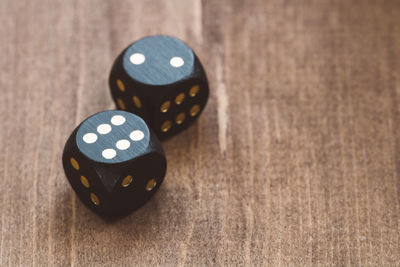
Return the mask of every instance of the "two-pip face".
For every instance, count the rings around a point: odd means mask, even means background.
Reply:
[[[109,81],[112,95],[119,109],[130,111],[142,117],[149,125],[160,139],[165,139],[185,129],[199,116],[207,101],[209,93],[208,81],[204,70],[199,60],[191,48],[181,41],[175,38],[167,36],[152,36],[138,40],[125,49],[117,58],[112,68]]]

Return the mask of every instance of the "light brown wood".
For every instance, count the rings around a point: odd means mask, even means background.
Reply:
[[[81,0],[66,1],[40,0],[21,1],[1,0],[0,5],[0,87],[1,91],[0,106],[0,266],[65,266],[112,265],[116,266],[235,265],[257,266],[265,265],[400,266],[400,1],[351,1],[285,1],[173,0],[163,1],[143,0],[127,1]],[[79,202],[65,178],[61,163],[61,154],[66,139],[77,124],[93,113],[114,107],[108,89],[107,81],[112,62],[121,50],[134,40],[150,34],[170,34],[182,39],[192,46],[202,60],[210,81],[211,95],[205,111],[197,123],[187,131],[165,142],[164,146],[168,159],[168,173],[164,184],[152,200],[132,215],[114,223],[106,222],[92,213]]]

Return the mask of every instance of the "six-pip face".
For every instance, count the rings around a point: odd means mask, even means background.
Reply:
[[[207,101],[209,93],[208,81],[204,70],[194,51],[183,42],[175,38],[167,36],[151,36],[136,41],[123,51],[117,58],[112,68],[109,81],[112,95],[118,108],[132,112],[142,117],[150,126],[161,140],[182,131],[195,121],[202,111]]]
[[[150,132],[144,121],[131,113],[120,111],[104,112],[90,117],[80,125],[76,135],[76,143],[81,152],[89,158],[97,162],[110,163],[118,163],[130,160],[135,157],[146,151],[150,140]]]

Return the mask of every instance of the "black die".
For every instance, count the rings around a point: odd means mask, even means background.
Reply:
[[[132,112],[142,117],[155,132],[159,139],[165,139],[183,130],[196,120],[206,104],[209,94],[209,87],[205,72],[199,60],[191,48],[181,41],[175,38],[167,36],[151,36],[139,40],[130,45],[117,57],[112,68],[109,80],[112,96],[118,108]]]
[[[157,190],[163,181],[166,171],[166,159],[161,145],[156,137],[141,118],[131,113],[116,110],[100,112],[88,118],[79,125],[73,132],[66,143],[63,154],[63,164],[66,175],[71,185],[83,203],[100,215],[111,217],[116,217],[127,214],[143,205]]]

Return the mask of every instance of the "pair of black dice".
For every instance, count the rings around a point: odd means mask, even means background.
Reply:
[[[187,128],[199,116],[207,101],[209,93],[208,83],[204,69],[194,52],[183,42],[175,38],[167,36],[152,36],[138,40],[126,48],[117,58],[112,68],[109,80],[112,96],[119,110],[102,111],[84,120],[73,132],[66,143],[63,154],[63,164],[66,175],[71,185],[83,203],[100,215],[107,217],[118,217],[128,214],[143,205],[157,190],[165,177],[167,164],[164,152],[159,141],[172,136]]]

